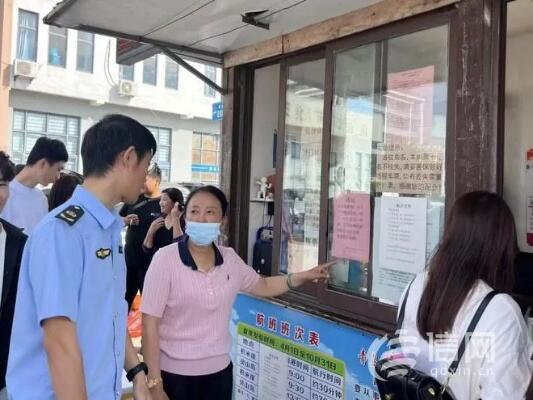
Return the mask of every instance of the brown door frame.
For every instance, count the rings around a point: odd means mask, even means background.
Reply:
[[[448,84],[449,88],[446,151],[446,188],[447,210],[457,196],[472,190],[489,190],[501,193],[503,184],[503,150],[506,0],[464,0],[455,5],[370,30],[328,44],[328,49],[336,47],[343,41],[369,41],[371,37],[383,38],[384,32],[401,31],[418,19],[422,30],[425,24],[435,26],[433,20],[447,14],[452,28],[450,33],[449,74]],[[264,60],[253,65],[228,68],[226,74],[233,83],[224,101],[225,116],[224,126],[225,142],[232,147],[224,151],[222,172],[229,172],[230,180],[222,178],[223,185],[231,195],[232,205],[230,210],[229,243],[236,248],[241,257],[246,257],[248,244],[247,232],[249,213],[248,201],[251,140],[252,108],[241,102],[253,103],[253,76],[241,82],[244,86],[235,91],[235,80],[242,75],[241,68],[250,69],[281,61],[280,93],[283,93],[284,63],[297,57],[278,57],[270,60]],[[378,330],[393,327],[395,308],[360,298],[359,306],[340,307],[323,304],[315,298],[302,294],[290,293],[282,298],[311,312],[333,314],[350,323],[362,324]],[[284,145],[283,131],[279,130],[277,156],[277,168],[278,176],[282,173],[284,153],[279,148]],[[281,190],[277,187],[275,213],[277,238],[280,233]],[[273,258],[275,266],[272,272],[278,272],[279,241],[275,240]],[[330,120],[324,127],[324,136],[330,134],[331,116],[324,116]],[[280,97],[280,111],[279,120],[284,122],[281,111],[285,109],[285,101]],[[249,115],[245,119],[240,111],[246,111]],[[327,81],[334,78],[326,73]],[[319,256],[321,261],[324,257],[323,251]],[[326,68],[330,64],[326,57]]]

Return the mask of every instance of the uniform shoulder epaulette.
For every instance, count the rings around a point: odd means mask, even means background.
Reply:
[[[55,217],[62,220],[66,222],[71,226],[75,224],[83,215],[85,212],[80,206],[74,205],[70,205],[64,209],[58,214]]]

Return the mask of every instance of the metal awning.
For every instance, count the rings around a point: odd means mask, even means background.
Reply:
[[[222,66],[224,53],[279,36],[307,26],[378,2],[378,0],[257,0],[252,2],[248,0],[63,0],[43,19],[47,24],[127,39],[146,44],[145,50],[148,57],[151,44],[185,67],[205,81],[207,78],[188,64],[185,59]],[[217,90],[222,91],[214,82],[206,81]],[[254,16],[252,20],[243,18],[247,13]],[[252,11],[263,11],[256,14]]]

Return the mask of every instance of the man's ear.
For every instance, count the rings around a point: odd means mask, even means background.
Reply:
[[[138,163],[138,157],[134,146],[130,146],[119,155],[119,160],[125,168],[129,168],[133,165],[137,165]]]

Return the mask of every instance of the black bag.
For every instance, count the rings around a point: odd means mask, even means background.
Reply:
[[[452,400],[454,399],[447,387],[447,383],[456,371],[460,361],[464,353],[467,343],[470,338],[486,307],[497,292],[492,291],[488,293],[480,304],[459,346],[457,354],[448,370],[448,376],[446,384],[442,385],[433,377],[408,366],[388,359],[382,359],[377,362],[375,367],[376,375],[376,381],[380,395],[382,400]],[[398,318],[396,329],[396,338],[398,338],[399,332],[402,326],[405,312],[405,308],[411,284],[410,283],[403,301]],[[395,344],[391,345],[391,350],[399,346],[399,339]]]
[[[272,258],[273,238],[273,227],[269,226],[265,226],[258,229],[256,235],[256,240],[253,251],[253,261],[252,266],[257,272],[263,275],[270,275],[271,273]]]

